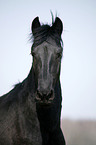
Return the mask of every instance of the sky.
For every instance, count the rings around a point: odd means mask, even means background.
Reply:
[[[0,0],[0,96],[6,93],[11,90],[16,83],[21,82],[26,78],[30,70],[32,63],[32,58],[30,54],[31,50],[31,45],[33,44],[29,41],[31,30],[31,24],[33,19],[37,16],[39,16],[40,22],[46,24],[46,23],[51,24],[52,20],[50,11],[50,9],[53,13],[55,17],[56,13],[58,17],[60,17],[63,23],[63,32],[62,37],[64,45],[63,52],[63,56],[61,68],[61,75],[60,77],[61,81],[63,102],[62,103],[62,118],[79,119],[96,119],[96,0],[58,0],[60,1],[52,0],[47,1],[43,0],[38,1],[28,0],[15,0],[17,1],[9,0]]]

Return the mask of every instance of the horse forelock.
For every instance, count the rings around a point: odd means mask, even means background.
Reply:
[[[55,41],[58,46],[62,46],[63,44],[63,42],[61,38],[55,31],[56,30],[51,29],[51,26],[49,25],[44,25],[40,26],[40,27],[35,29],[33,33],[32,35],[31,33],[31,40],[33,40],[33,47],[35,47],[39,45],[45,41],[49,38],[51,38]]]

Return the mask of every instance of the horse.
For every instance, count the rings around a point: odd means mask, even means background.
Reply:
[[[33,60],[31,69],[27,77],[25,80],[18,84],[8,93],[0,97],[0,145],[56,145],[66,145],[65,140],[60,125],[61,120],[62,96],[60,81],[60,72],[62,55],[63,51],[61,35],[63,30],[63,24],[60,18],[56,17],[54,22],[53,22],[51,26],[47,24],[40,24],[39,17],[36,17],[32,22],[31,28],[32,34],[31,36],[33,40],[33,43],[31,49],[31,53],[33,57]]]

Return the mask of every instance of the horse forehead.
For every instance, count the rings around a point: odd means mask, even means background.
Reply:
[[[36,48],[36,52],[39,54],[44,55],[48,55],[53,54],[58,51],[59,47],[53,45],[47,42],[44,42]]]

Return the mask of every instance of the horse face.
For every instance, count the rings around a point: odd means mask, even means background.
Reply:
[[[32,47],[33,63],[33,67],[35,79],[36,89],[36,99],[39,103],[44,104],[49,104],[53,101],[55,96],[54,93],[54,89],[56,82],[59,78],[60,72],[60,68],[62,52],[61,43],[61,36],[63,29],[63,24],[61,20],[57,17],[56,16],[54,23],[53,21],[52,26],[46,25],[41,25],[39,19],[39,17],[37,17],[33,20],[31,28],[34,40],[33,46]]]
[[[37,102],[41,103],[42,104],[50,104],[54,99],[54,89],[56,82],[59,78],[60,73],[60,69],[62,53],[62,48],[57,46],[58,45],[52,45],[53,44],[51,41],[51,44],[48,42],[43,42],[42,44],[32,49],[33,61],[33,66],[35,79],[37,91],[36,89],[36,98]]]

